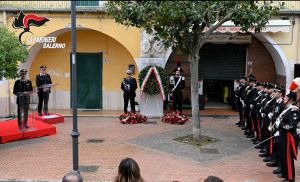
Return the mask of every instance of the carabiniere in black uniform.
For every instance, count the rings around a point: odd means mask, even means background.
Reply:
[[[237,108],[239,112],[239,121],[235,124],[237,125],[241,127],[242,127],[245,122],[244,119],[244,112],[243,103],[241,99],[242,96],[244,95],[246,87],[247,87],[246,78],[245,76],[240,76],[239,85],[234,94],[236,98]]]
[[[15,81],[14,85],[13,92],[17,97],[17,101],[18,109],[17,107],[18,117],[18,125],[19,129],[22,129],[23,127],[28,128],[27,122],[28,120],[28,114],[30,99],[29,92],[33,91],[32,83],[31,81],[26,79],[25,77],[26,77],[27,70],[23,69],[20,72],[22,76],[22,78]],[[22,113],[23,111],[24,119],[24,123],[22,123]]]
[[[39,87],[38,92],[39,101],[38,106],[38,113],[40,117],[42,114],[42,108],[43,110],[45,115],[48,115],[48,108],[49,94],[51,93],[51,89],[49,88],[40,88],[42,85],[47,84],[52,84],[51,78],[49,74],[44,73],[42,72],[46,70],[46,66],[45,65],[41,65],[43,66],[40,66],[41,72],[40,74],[36,75],[36,85],[38,89]],[[44,103],[44,107],[43,105]]]
[[[271,161],[268,163],[266,163],[267,166],[274,167],[278,166],[279,168],[280,154],[280,140],[279,136],[275,136],[275,133],[278,131],[272,128],[275,128],[273,127],[276,120],[285,108],[284,103],[282,96],[284,94],[285,90],[282,88],[276,85],[274,87],[273,93],[275,100],[275,102],[273,106],[273,110],[271,113],[267,114],[271,121],[269,126],[268,128],[270,132],[270,137],[273,136],[275,137],[269,140],[270,146],[270,151]]]
[[[289,93],[289,94],[284,97],[286,106],[284,112],[283,110],[276,121],[275,126],[279,129],[280,143],[280,162],[282,177],[285,178],[284,182],[291,182],[295,181],[295,172],[294,159],[297,159],[297,152],[298,141],[299,139],[297,135],[297,125],[300,119],[300,115],[299,108],[293,104],[295,103],[297,97],[296,93],[292,92]]]
[[[131,112],[135,113],[135,100],[136,94],[135,92],[137,88],[137,83],[136,79],[130,76],[132,73],[132,71],[131,70],[127,70],[126,72],[128,75],[128,77],[123,78],[121,84],[121,89],[123,90],[124,106],[124,113],[127,113],[128,103],[130,99]]]
[[[172,109],[174,113],[177,109],[177,106],[180,113],[181,115],[182,111],[183,94],[183,90],[185,87],[185,78],[179,74],[183,72],[183,70],[179,67],[173,71],[176,73],[175,76],[171,76],[170,78],[170,82],[169,87],[172,92],[172,101],[173,99],[172,105]]]

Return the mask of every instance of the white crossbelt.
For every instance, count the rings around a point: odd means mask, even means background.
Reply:
[[[176,84],[172,90],[172,92],[176,89],[180,82],[182,78],[182,76],[180,76]]]

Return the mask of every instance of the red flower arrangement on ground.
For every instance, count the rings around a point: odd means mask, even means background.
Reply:
[[[135,124],[142,123],[147,121],[147,117],[143,115],[136,113],[137,114],[130,112],[126,113],[125,113],[121,115],[120,116],[119,118],[121,123],[124,124]]]
[[[187,115],[183,114],[180,114],[180,112],[169,112],[171,113],[166,113],[168,114],[162,117],[162,122],[173,124],[177,124],[181,125],[188,121],[188,119]]]

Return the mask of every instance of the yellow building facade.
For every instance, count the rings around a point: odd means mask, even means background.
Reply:
[[[123,26],[118,24],[110,17],[104,13],[104,1],[91,1],[91,4],[86,3],[87,1],[83,1],[77,4],[77,52],[82,53],[101,53],[101,87],[101,109],[106,110],[122,110],[123,104],[122,93],[120,87],[122,78],[126,76],[125,72],[130,66],[135,68],[134,78],[137,78],[140,70],[145,66],[151,64],[155,64],[164,67],[168,70],[172,70],[175,65],[175,61],[178,57],[171,48],[164,50],[154,46],[154,50],[149,50],[149,41],[151,37],[141,30],[136,28]],[[33,81],[33,85],[35,85],[35,77],[39,72],[39,66],[43,64],[47,66],[47,71],[51,76],[53,83],[59,84],[53,87],[49,102],[49,109],[70,109],[70,94],[71,82],[70,77],[71,29],[70,2],[66,1],[45,1],[44,3],[35,1],[0,1],[0,23],[6,25],[10,31],[14,32],[18,36],[24,29],[14,29],[12,26],[13,21],[19,14],[19,10],[23,10],[25,14],[33,13],[39,16],[47,17],[50,20],[40,27],[31,26],[30,30],[32,34],[28,36],[43,37],[56,37],[56,42],[65,44],[65,48],[43,48],[43,43],[36,43],[29,46],[29,56],[27,62],[20,65],[20,70],[24,68],[28,70],[28,78]],[[272,18],[274,21],[267,26],[266,30],[259,34],[251,33],[247,34],[252,38],[246,45],[252,45],[251,51],[249,46],[245,48],[246,55],[244,60],[244,74],[252,73],[259,75],[257,80],[270,81],[288,87],[291,81],[294,77],[294,65],[299,63],[300,55],[300,3],[296,1],[290,1],[286,3],[287,9],[281,11],[280,16]],[[6,116],[16,113],[15,100],[13,93],[12,95],[13,80],[0,81],[0,101],[1,107],[0,116]],[[243,44],[243,42],[223,42],[217,38],[209,42],[213,45],[226,44]],[[272,61],[266,64],[266,68],[262,68],[257,58],[256,54]],[[230,23],[223,25],[225,32],[234,33],[236,27]],[[256,52],[259,46],[263,47],[264,53],[259,54]],[[264,73],[269,73],[275,75],[266,79],[265,80]],[[144,102],[139,97],[139,88],[137,91],[137,102]],[[189,70],[185,74],[189,82]],[[185,64],[187,70],[190,68]],[[219,33],[224,33],[221,29]],[[269,67],[273,69],[268,71]],[[186,93],[188,98],[189,92]]]

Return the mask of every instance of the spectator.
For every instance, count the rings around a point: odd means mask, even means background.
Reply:
[[[82,177],[78,172],[72,171],[70,172],[63,177],[62,182],[83,182],[83,178]]]
[[[120,162],[118,170],[118,175],[115,179],[115,182],[144,182],[144,180],[140,174],[140,170],[138,165],[136,161],[130,158],[125,158]]]
[[[203,181],[206,182],[225,182],[223,180],[218,177],[214,176],[210,176],[208,177]]]

